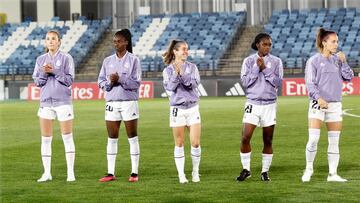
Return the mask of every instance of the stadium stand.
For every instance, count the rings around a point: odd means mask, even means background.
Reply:
[[[197,64],[200,70],[213,69],[218,68],[217,63],[228,47],[235,36],[239,28],[245,24],[245,12],[231,12],[229,13],[208,13],[176,14],[169,16],[162,15],[152,16],[139,16],[135,21],[131,28],[133,35],[134,48],[133,52],[142,59],[142,71],[159,71],[163,69],[165,65],[162,61],[162,55],[166,50],[171,39],[181,39],[187,41],[189,45],[190,53],[189,60]]]
[[[0,75],[13,74],[32,74],[35,64],[36,57],[44,53],[44,36],[48,30],[58,30],[62,36],[61,50],[70,53],[74,59],[75,65],[79,64],[94,45],[98,41],[102,35],[111,25],[111,18],[107,18],[103,20],[96,20],[90,21],[82,17],[78,20],[74,21],[60,21],[58,17],[54,17],[50,22],[26,22],[19,24],[6,24],[0,28],[1,29],[0,40]]]
[[[264,27],[265,32],[267,32],[272,36],[274,47],[273,45],[272,53],[280,57],[283,61],[285,68],[304,68],[306,60],[317,51],[315,45],[315,41],[317,30],[321,27],[332,30],[338,33],[339,39],[339,50],[342,50],[346,54],[349,65],[353,67],[360,66],[360,8],[332,8],[328,9],[322,8],[323,9],[300,10],[290,10],[274,11],[268,22]]]

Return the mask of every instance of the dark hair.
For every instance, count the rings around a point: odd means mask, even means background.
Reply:
[[[61,34],[56,30],[50,30],[45,34],[48,35],[49,33],[53,33],[57,35],[59,41],[61,41]],[[46,53],[50,51],[49,50],[45,45],[45,51]],[[60,46],[59,47],[60,49]]]
[[[179,46],[182,44],[188,44],[183,40],[172,40],[169,45],[168,49],[167,50],[162,56],[163,56],[163,60],[166,65],[170,64],[175,58],[175,56],[173,52],[173,50],[178,50]]]
[[[255,38],[252,44],[251,43],[251,48],[255,50],[259,50],[258,49],[256,45],[257,44],[261,42],[261,40],[266,39],[271,39],[271,36],[269,34],[265,33],[259,33]]]
[[[324,47],[322,43],[324,41],[326,41],[329,35],[334,34],[336,35],[337,33],[333,31],[329,30],[325,30],[324,28],[320,28],[318,31],[316,39],[316,46],[320,52],[322,52]]]
[[[116,32],[114,36],[121,36],[125,38],[125,39],[128,43],[126,49],[128,52],[132,53],[132,40],[131,38],[132,36],[131,32],[127,29],[123,29],[121,30]]]

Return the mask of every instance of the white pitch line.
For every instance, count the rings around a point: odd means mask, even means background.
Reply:
[[[345,109],[344,111],[343,109],[343,114],[348,116],[360,118],[360,115],[357,115],[346,112],[354,109]]]

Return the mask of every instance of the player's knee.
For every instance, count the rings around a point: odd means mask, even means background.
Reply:
[[[201,145],[198,143],[193,143],[191,144],[193,148],[197,148]]]
[[[137,136],[137,132],[132,132],[127,134],[128,136],[128,138],[132,138]]]

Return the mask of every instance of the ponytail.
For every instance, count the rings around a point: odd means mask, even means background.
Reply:
[[[324,41],[326,41],[329,35],[334,34],[336,35],[336,32],[329,30],[325,30],[324,28],[320,28],[318,31],[316,39],[316,46],[320,52],[322,52],[324,48],[323,44],[321,43]]]
[[[128,52],[132,53],[132,38],[131,38],[132,36],[131,32],[127,29],[123,29],[121,30],[116,32],[115,35],[116,36],[120,36],[124,37],[127,42],[128,42],[126,49]]]
[[[169,65],[174,59],[175,61],[175,56],[173,50],[178,50],[178,49],[181,43],[182,44],[186,44],[186,42],[182,40],[171,40],[171,41],[167,50],[162,56],[163,56],[163,60],[166,65]]]

